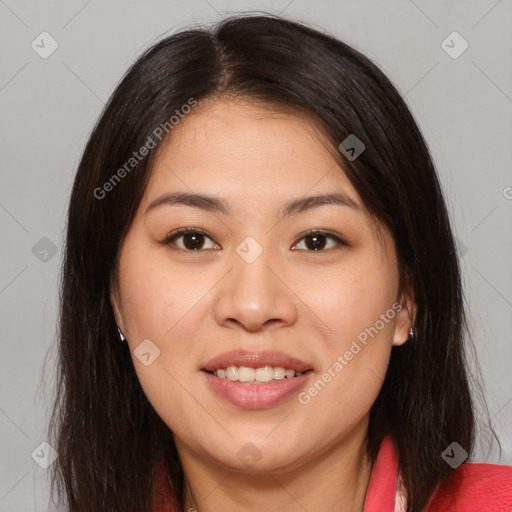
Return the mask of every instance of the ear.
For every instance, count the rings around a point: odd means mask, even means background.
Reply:
[[[120,304],[119,292],[116,285],[111,281],[110,290],[110,300],[111,304],[114,314],[115,320],[119,328],[123,333],[126,332],[124,322],[121,305]]]
[[[409,338],[409,331],[412,326],[414,328],[417,311],[417,306],[412,286],[407,286],[406,290],[401,294],[399,302],[401,307],[396,316],[395,330],[393,338],[393,346],[400,346],[407,342]]]

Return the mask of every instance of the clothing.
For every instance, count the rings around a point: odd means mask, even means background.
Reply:
[[[512,466],[481,463],[466,463],[457,468],[443,485],[442,490],[438,488],[431,498],[425,512],[512,512]],[[372,472],[364,508],[364,512],[405,512],[405,494],[400,485],[401,481],[398,472],[398,453],[392,439],[388,436],[381,443],[377,460]]]
[[[458,467],[443,484],[442,489],[438,488],[431,498],[425,512],[512,512],[512,466],[481,463],[465,463]],[[381,443],[377,459],[373,468],[364,505],[364,512],[405,512],[405,495],[398,470],[398,453],[394,442],[388,435]],[[174,512],[171,504],[172,500],[159,491],[160,503],[153,512]],[[157,485],[160,490],[163,474],[161,473]]]

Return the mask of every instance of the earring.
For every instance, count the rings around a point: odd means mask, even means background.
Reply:
[[[414,336],[414,331],[412,327],[409,330],[409,335],[412,339]]]
[[[118,326],[117,329],[119,334],[120,340],[121,342],[125,342],[126,340],[126,338],[120,330]]]

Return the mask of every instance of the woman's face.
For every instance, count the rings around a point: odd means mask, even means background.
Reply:
[[[159,156],[135,218],[122,247],[119,269],[120,291],[113,298],[117,322],[127,339],[139,380],[153,407],[174,433],[180,455],[243,471],[288,471],[341,445],[357,432],[360,440],[366,431],[369,410],[381,388],[392,346],[402,344],[407,338],[414,307],[412,300],[402,301],[398,293],[399,276],[394,241],[386,229],[380,242],[358,195],[308,122],[288,115],[276,115],[241,102],[218,102],[198,108],[176,127]],[[337,193],[338,201],[309,199]],[[179,228],[189,228],[196,233],[171,235]],[[183,202],[162,199],[175,194],[183,194]],[[185,199],[185,195],[207,196],[211,199]],[[292,377],[288,370],[303,371],[302,376]],[[250,383],[253,378],[271,383]],[[221,370],[217,376],[206,371]]]

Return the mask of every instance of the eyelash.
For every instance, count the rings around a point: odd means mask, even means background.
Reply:
[[[204,252],[205,249],[192,250],[179,248],[180,247],[172,247],[172,245],[177,238],[187,234],[195,234],[207,237],[213,241],[212,237],[208,233],[208,232],[200,228],[179,228],[168,235],[165,239],[161,241],[162,244],[168,246],[173,250],[187,252],[191,253],[196,252]],[[338,236],[330,232],[321,230],[313,230],[306,231],[299,240],[299,242],[308,237],[315,236],[322,236],[335,241],[338,246],[349,247],[349,243]],[[329,251],[330,249],[309,250],[305,249],[301,249],[301,250],[312,253],[321,253]]]

